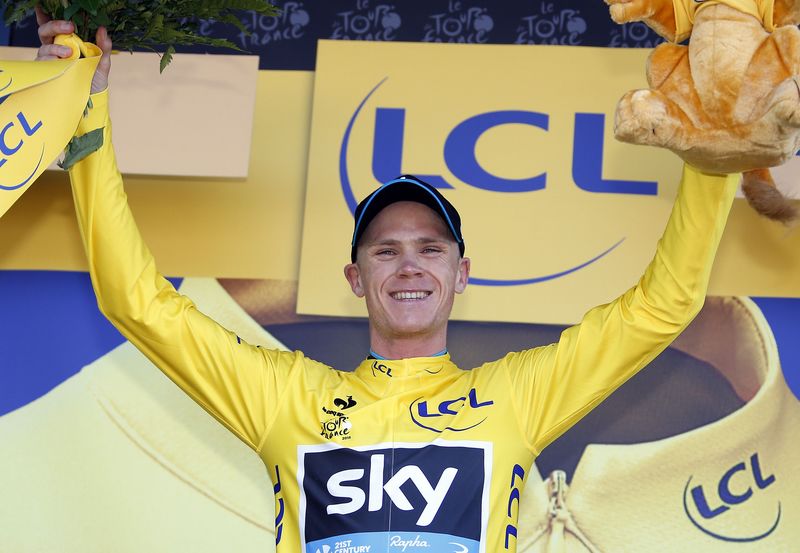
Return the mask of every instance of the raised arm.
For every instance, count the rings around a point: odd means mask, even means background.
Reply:
[[[142,240],[129,208],[111,142],[112,134],[108,111],[108,92],[106,86],[110,60],[111,42],[101,28],[96,41],[105,53],[92,88],[92,108],[78,126],[77,135],[103,127],[104,142],[102,147],[72,168],[70,175],[80,231],[86,249],[91,277],[100,309],[121,332],[159,368],[198,403],[252,448],[257,449],[272,420],[281,393],[301,359],[299,354],[269,350],[247,344],[196,309],[192,301],[178,293],[156,268],[152,255]],[[53,34],[70,31],[64,22],[40,20],[40,35],[44,44],[39,53],[39,59],[68,54],[52,42]]]
[[[677,197],[664,233],[657,246],[656,254],[637,284],[611,303],[589,310],[579,324],[565,330],[557,343],[524,352],[510,354],[502,361],[508,369],[526,436],[537,455],[543,447],[555,439],[665,349],[694,318],[703,305],[713,262],[739,180],[739,175],[707,175],[687,165],[684,169]]]

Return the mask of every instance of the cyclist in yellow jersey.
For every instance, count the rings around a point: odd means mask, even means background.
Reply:
[[[248,344],[204,315],[159,274],[128,209],[111,142],[107,85],[111,42],[101,28],[96,40],[105,52],[92,87],[94,107],[80,125],[79,134],[104,126],[104,147],[73,167],[71,177],[77,213],[99,306],[124,335],[199,404],[259,454],[274,482],[277,550],[334,553],[417,551],[456,552],[515,551],[519,500],[531,463],[541,450],[663,350],[693,318],[703,303],[711,265],[737,185],[737,176],[707,175],[685,166],[677,200],[654,258],[637,284],[613,302],[590,310],[579,324],[565,330],[556,344],[518,352],[466,372],[452,363],[446,349],[447,322],[455,294],[463,291],[470,273],[457,213],[435,189],[410,176],[386,184],[359,205],[346,277],[355,294],[365,298],[369,312],[371,355],[351,372],[335,370],[295,352],[282,352]],[[69,23],[45,21],[40,13],[41,59],[69,55],[51,40],[56,33],[71,31]]]

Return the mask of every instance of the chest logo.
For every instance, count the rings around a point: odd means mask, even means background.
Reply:
[[[438,402],[429,402],[420,398],[411,403],[409,410],[412,422],[420,427],[437,433],[441,433],[447,430],[457,432],[465,431],[476,427],[485,421],[488,415],[485,415],[473,422],[473,418],[480,416],[484,412],[478,412],[479,409],[488,407],[494,404],[493,400],[479,401],[476,388],[471,388],[467,395]],[[466,421],[456,425],[452,424],[452,417],[459,414],[464,409],[468,409],[479,413],[473,417],[468,416]]]
[[[323,418],[320,422],[321,436],[328,440],[336,438],[343,440],[347,440],[351,438],[352,423],[343,411],[351,408],[357,405],[357,401],[349,394],[346,400],[338,397],[334,398],[333,403],[337,409],[330,409],[322,406]]]
[[[684,510],[692,524],[704,533],[719,540],[730,542],[753,542],[766,538],[778,527],[781,517],[781,502],[775,499],[775,489],[769,489],[777,482],[776,475],[764,470],[757,452],[748,461],[744,460],[734,465],[718,478],[692,485],[692,476],[686,483],[683,500]],[[727,528],[736,528],[740,533],[733,536]]]
[[[385,364],[381,363],[376,359],[372,364],[372,372],[373,376],[379,376],[375,373],[381,373],[391,378],[392,376],[392,372],[391,368]]]
[[[298,447],[298,481],[300,492],[300,529],[302,552],[307,553],[330,553],[387,552],[396,553],[469,552],[486,551],[486,526],[488,519],[489,486],[491,481],[491,444],[475,441],[448,441],[440,444],[392,443],[351,448],[333,444]]]

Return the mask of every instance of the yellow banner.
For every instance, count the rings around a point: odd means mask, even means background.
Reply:
[[[653,254],[674,198],[681,162],[667,151],[617,143],[613,138],[613,111],[623,92],[645,86],[644,69],[648,52],[640,50],[546,46],[456,45],[321,41],[318,52],[301,260],[298,312],[324,315],[365,316],[364,302],[354,297],[342,276],[342,266],[347,263],[354,205],[381,183],[404,173],[413,173],[436,185],[460,210],[468,256],[472,257],[472,274],[466,294],[457,300],[453,316],[458,319],[558,323],[574,322],[589,307],[612,299],[636,281]],[[764,265],[764,256],[772,258],[795,275],[800,274],[797,254],[775,258],[786,253],[761,239],[761,251],[749,260],[739,254],[735,262],[775,272],[775,264]],[[715,278],[715,293],[756,294],[765,291],[741,290],[739,270],[731,270],[727,283]],[[767,285],[779,295],[798,294],[800,282],[777,277]],[[760,221],[746,228],[762,239],[775,227],[759,230]]]
[[[140,229],[161,270],[167,275],[263,279],[297,280],[308,146],[309,140],[313,73],[305,71],[258,71],[257,76],[252,130],[252,147],[246,179],[158,177],[124,175],[128,199]],[[45,171],[35,184],[0,221],[0,270],[87,270],[86,259],[76,220],[68,177],[65,171]],[[112,118],[116,110],[136,109],[126,99],[127,93],[111,84]],[[207,122],[201,118],[182,132],[205,136]],[[113,118],[115,148],[119,151],[117,123]],[[198,92],[187,91],[194,96],[201,96],[206,85],[204,80]],[[133,119],[136,113],[130,112],[124,118]],[[112,75],[121,68],[114,64]]]
[[[294,71],[260,71],[258,80],[250,161],[247,179],[169,178],[126,175],[126,190],[138,223],[162,270],[169,275],[291,280],[298,278],[314,73]],[[538,105],[541,89],[556,86],[567,92],[577,73],[615,79],[606,95],[603,177],[659,180],[658,198],[634,198],[632,210],[601,211],[579,200],[595,201],[596,194],[576,193],[577,200],[558,213],[535,212],[540,221],[527,236],[478,251],[481,226],[488,222],[506,229],[510,218],[527,221],[526,207],[515,203],[523,195],[504,194],[511,199],[505,203],[485,201],[487,209],[499,203],[506,211],[498,218],[480,208],[465,221],[468,255],[473,257],[475,277],[505,272],[515,278],[511,270],[518,257],[576,248],[608,225],[641,225],[632,232],[640,248],[629,258],[630,239],[584,271],[594,270],[624,249],[627,253],[591,282],[579,281],[587,290],[563,287],[564,296],[543,297],[541,302],[568,310],[551,320],[570,323],[583,312],[570,299],[577,293],[583,294],[587,307],[609,298],[634,282],[650,258],[672,202],[680,162],[667,152],[615,143],[609,126],[616,101],[623,91],[638,86],[647,50],[597,50],[588,61],[582,48],[568,49],[569,71],[558,80],[537,74],[537,88],[521,91],[527,102]],[[800,296],[800,233],[757,217],[747,203],[736,201],[717,259],[709,293],[719,295]],[[86,270],[85,256],[76,223],[67,176],[63,171],[49,171],[0,221],[0,269]],[[546,189],[528,193],[539,201],[549,201],[555,188],[575,188],[569,165],[573,156],[570,130],[550,112],[550,129],[501,127],[485,133],[476,147],[482,163],[491,163],[487,148],[505,133],[521,132],[520,144],[510,144],[509,156],[542,133],[536,152],[524,154],[531,175],[547,172]],[[330,276],[318,281],[329,293],[350,296],[340,270],[348,258],[352,220],[344,204],[336,155],[344,129],[314,127],[318,139],[328,131],[333,152],[323,182],[336,190],[316,224],[330,225],[321,259],[329,258]],[[417,119],[414,111],[409,111],[403,170],[435,174],[437,165],[445,167],[442,144],[427,138],[437,123]],[[774,172],[788,195],[799,196],[800,159]],[[583,231],[581,226],[558,226],[558,219],[570,220],[583,214],[600,218],[600,228]],[[590,111],[600,102],[574,94],[581,101],[572,111],[562,106],[559,116],[572,120],[579,109]],[[443,191],[446,195],[491,195],[448,176],[458,188]],[[494,291],[505,303],[517,301],[514,289],[535,288],[543,283]],[[360,198],[377,182],[367,169],[367,182],[353,181]],[[544,307],[517,308],[536,322]],[[112,98],[118,110],[132,109],[113,88]],[[469,303],[479,287],[474,285],[456,304]],[[346,79],[320,68],[322,86],[325,79]],[[333,314],[362,313],[356,304]],[[562,49],[536,49],[540,59]],[[344,109],[346,96],[328,108]],[[358,117],[351,133],[356,137],[362,122]],[[528,79],[527,73],[516,71],[514,79]],[[199,120],[193,132],[201,133],[205,127]],[[504,167],[486,166],[502,176]],[[375,107],[369,100],[359,114]],[[316,122],[325,123],[317,105]],[[463,213],[468,207],[452,196]],[[580,270],[561,278],[576,278]],[[598,89],[582,83],[581,90]],[[388,80],[372,96],[380,95]],[[309,272],[316,261],[304,265]],[[588,290],[599,290],[594,299]]]
[[[40,62],[0,61],[0,150],[0,217],[5,213],[39,175],[56,159],[72,136],[87,105],[92,78],[100,56],[93,57],[74,60],[57,60]]]

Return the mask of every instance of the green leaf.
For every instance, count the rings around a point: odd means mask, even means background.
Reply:
[[[81,5],[77,3],[74,3],[64,9],[63,17],[67,20],[72,20],[73,18],[81,8]]]
[[[161,57],[160,64],[160,73],[164,71],[164,70],[171,61],[172,57],[175,52],[175,48],[173,46],[169,46],[166,50]]]
[[[93,103],[91,97],[88,100],[86,108],[84,109],[83,116],[84,118],[88,116],[89,112],[89,110],[93,108]]]
[[[66,146],[64,159],[57,164],[63,169],[69,170],[72,166],[100,148],[103,143],[103,134],[104,128],[102,127],[77,137],[74,137]]]
[[[91,14],[95,15],[100,5],[100,0],[73,0],[80,4],[82,8]]]
[[[70,19],[75,23],[78,36],[85,41],[93,42],[98,27],[105,25],[117,49],[131,51],[135,49],[165,50],[160,61],[161,72],[169,64],[175,51],[175,45],[199,45],[230,48],[241,51],[240,47],[229,40],[213,36],[205,36],[207,24],[204,20],[214,20],[222,27],[232,26],[239,32],[246,32],[246,27],[239,18],[243,12],[252,11],[267,15],[276,15],[280,13],[270,0],[6,0],[0,7],[7,24],[17,22],[29,16],[37,3],[54,19]]]

